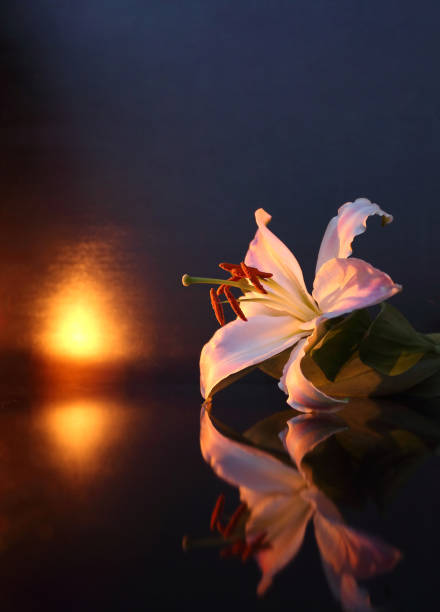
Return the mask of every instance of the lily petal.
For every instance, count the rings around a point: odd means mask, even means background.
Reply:
[[[308,337],[298,342],[292,352],[291,355],[284,368],[282,377],[279,383],[279,387],[288,395],[287,403],[293,408],[302,412],[310,412],[318,410],[333,410],[342,406],[341,399],[335,399],[318,390],[303,374],[301,368],[301,361],[305,354],[308,340]]]
[[[262,271],[273,273],[272,277],[267,284],[275,291],[278,284],[281,294],[298,307],[298,314],[303,311],[304,321],[312,318],[314,310],[313,301],[305,286],[302,271],[295,257],[285,244],[266,227],[272,217],[262,209],[258,209],[255,213],[258,229],[254,238],[250,244],[245,259],[246,264],[257,268]]]
[[[352,202],[348,202],[341,206],[338,211],[338,215],[331,219],[324,234],[317,260],[316,272],[317,274],[322,265],[332,258],[346,258],[350,256],[352,252],[351,243],[355,237],[365,232],[367,219],[372,215],[381,215],[385,223],[389,223],[393,220],[392,216],[385,212],[376,204],[365,198],[359,198]]]
[[[201,393],[204,398],[208,397],[216,385],[227,377],[276,355],[293,345],[299,338],[304,336],[304,332],[298,333],[298,323],[290,316],[271,316],[260,314],[249,316],[248,321],[237,319],[218,329],[210,340],[202,349],[200,360],[201,386]],[[255,312],[258,306],[249,304],[245,310],[247,317],[251,311]]]
[[[283,494],[290,497],[297,491],[304,487],[304,481],[297,471],[268,454],[256,448],[235,441],[222,435],[215,427],[206,409],[202,406],[201,415],[201,421],[200,442],[202,454],[205,460],[212,468],[217,475],[232,485],[248,489],[258,494],[272,495]]]
[[[323,265],[316,276],[314,283],[313,295],[323,313],[325,318],[333,318],[345,313],[377,304],[387,299],[401,291],[402,287],[394,283],[388,275],[360,259],[351,258],[347,259],[332,259]]]
[[[316,446],[336,433],[349,429],[342,419],[335,415],[326,413],[314,414],[307,413],[293,418],[286,422],[288,427],[281,435],[286,449],[305,480],[309,480],[307,473],[302,467],[302,461],[305,455],[312,451]]]
[[[401,552],[377,537],[373,537],[346,525],[335,505],[322,492],[315,488],[311,488],[303,491],[301,495],[313,505],[316,510],[314,521],[315,534],[323,565],[330,587],[335,597],[341,601],[343,609],[348,612],[360,612],[372,609],[368,593],[357,585],[356,579],[364,580],[385,572],[392,570],[401,558]]]
[[[268,543],[270,547],[261,549],[256,555],[258,563],[262,572],[262,577],[257,589],[258,595],[263,595],[272,582],[274,575],[289,563],[297,554],[303,542],[306,528],[314,511],[313,507],[298,495],[290,495],[261,499],[260,503],[251,508],[251,514],[246,527],[247,537],[250,541],[262,533],[266,533]]]
[[[349,527],[345,524],[341,515],[331,500],[316,488],[310,488],[302,491],[302,496],[315,507],[316,513],[314,518],[315,534],[323,560],[330,564],[338,574],[348,573],[359,579],[364,580],[393,569],[402,556],[399,550],[388,544],[378,537],[374,537]]]

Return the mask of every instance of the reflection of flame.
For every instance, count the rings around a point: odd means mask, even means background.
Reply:
[[[97,469],[102,452],[118,438],[123,424],[123,414],[117,406],[93,400],[80,400],[50,406],[44,410],[40,425],[49,437],[54,447],[56,464],[68,468],[73,467],[85,471],[93,471]]]

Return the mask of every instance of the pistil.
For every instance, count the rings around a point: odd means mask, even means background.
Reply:
[[[240,289],[244,289],[244,285],[242,282],[238,282],[230,280],[213,278],[193,277],[185,273],[182,277],[182,283],[185,287],[195,284],[223,285],[226,285],[236,287]]]

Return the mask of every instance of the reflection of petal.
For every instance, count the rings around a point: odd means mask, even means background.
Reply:
[[[335,598],[340,601],[344,612],[368,612],[374,610],[374,607],[372,606],[369,594],[366,590],[360,587],[352,575],[348,574],[336,574],[331,566],[323,561],[323,566],[329,586]]]
[[[341,399],[337,400],[319,391],[303,374],[301,368],[301,361],[304,356],[308,339],[306,338],[298,342],[284,368],[283,374],[278,386],[288,395],[287,403],[292,407],[301,412],[309,412],[317,410],[329,410],[341,405]]]
[[[229,376],[246,368],[257,364],[280,353],[294,344],[301,335],[297,335],[298,329],[296,321],[290,316],[273,316],[255,315],[244,321],[237,319],[218,329],[208,343],[203,347],[200,359],[201,383],[201,392],[203,397],[207,398],[217,384]]]
[[[240,487],[245,487],[255,492],[269,494],[291,494],[304,486],[304,481],[297,471],[264,452],[252,447],[232,440],[222,435],[214,426],[206,409],[202,407],[200,441],[202,453],[205,460],[212,468],[216,474],[231,484]]]
[[[257,589],[258,595],[263,595],[272,582],[274,575],[289,563],[297,554],[303,542],[306,527],[313,513],[313,507],[299,495],[290,494],[289,496],[284,495],[261,498],[260,502],[252,508],[250,518],[246,526],[246,531],[249,541],[265,532],[271,548],[261,549],[257,554],[257,560],[262,572],[262,577]],[[242,492],[242,499],[246,500],[246,492]]]
[[[304,281],[302,271],[295,257],[285,244],[270,231],[267,226],[272,217],[262,209],[258,209],[255,214],[258,229],[254,238],[249,247],[245,260],[246,265],[255,267],[264,272],[268,272],[273,274],[273,279],[286,290],[293,302],[304,303],[304,298],[311,303],[313,303],[307,291]]]
[[[304,414],[290,419],[287,423],[288,429],[283,432],[283,440],[286,448],[301,474],[307,479],[306,475],[302,469],[302,460],[305,455],[310,452],[319,444],[331,436],[348,428],[345,422],[337,416],[327,413],[315,414]]]
[[[326,318],[333,318],[345,313],[377,304],[391,297],[401,290],[401,286],[394,283],[388,275],[360,259],[353,258],[349,259],[332,259],[322,266],[315,279],[314,284],[313,295]]]
[[[315,535],[320,552],[323,565],[330,587],[336,598],[340,600],[345,611],[350,612],[361,612],[372,609],[368,593],[357,585],[356,579],[364,580],[385,572],[392,570],[401,558],[401,552],[377,537],[370,536],[362,532],[346,526],[338,510],[331,500],[316,488],[309,488],[301,493],[302,497],[313,505],[315,509],[314,521]]]
[[[366,222],[369,216],[374,215],[382,215],[387,223],[392,221],[394,217],[384,212],[377,204],[371,203],[367,198],[358,198],[353,202],[349,202],[341,206],[338,211],[338,215],[331,219],[324,234],[317,261],[316,274],[322,265],[332,258],[346,258],[350,256],[352,252],[351,245],[354,238],[366,231]]]

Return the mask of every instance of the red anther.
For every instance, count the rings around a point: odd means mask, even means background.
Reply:
[[[230,535],[236,526],[238,521],[247,507],[245,503],[241,503],[235,511],[231,518],[226,526],[223,531],[223,535],[226,539]]]
[[[239,267],[237,264],[234,264],[223,262],[219,264],[219,267],[229,272],[230,272]]]
[[[235,541],[234,543],[231,547],[231,551],[233,555],[241,555],[246,545],[245,541],[242,539]]]
[[[235,297],[233,295],[229,287],[225,285],[224,292],[224,293],[231,307],[234,312],[241,320],[246,321],[247,321],[247,319],[241,309],[239,303]]]
[[[241,268],[246,278],[250,280],[250,281],[259,292],[266,294],[267,292],[263,287],[259,281],[257,276],[260,276],[260,272],[255,268],[249,267],[243,262],[241,262]],[[266,272],[262,274],[267,274]]]
[[[267,292],[261,284],[258,279],[255,275],[253,275],[250,280],[251,280],[251,282],[254,286],[260,293],[267,294]]]
[[[252,273],[250,269],[248,267],[244,262],[241,262],[240,265],[244,275],[246,278],[251,279]]]
[[[220,494],[217,500],[211,515],[210,524],[210,531],[214,531],[217,526],[217,524],[223,511],[224,506],[225,502],[225,498],[224,494]]]
[[[225,318],[223,309],[222,305],[219,300],[214,288],[210,288],[210,294],[211,304],[214,311],[216,317],[220,325],[223,326],[225,323]]]

